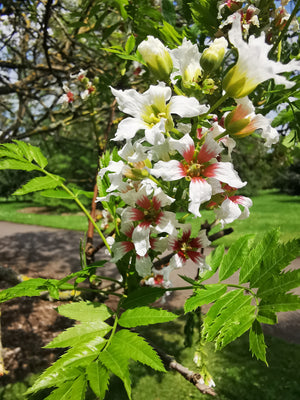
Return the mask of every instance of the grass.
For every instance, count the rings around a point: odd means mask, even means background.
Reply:
[[[275,227],[279,227],[281,231],[281,237],[282,241],[287,241],[296,237],[300,237],[300,225],[299,221],[300,209],[300,196],[291,196],[279,193],[273,190],[263,191],[261,195],[252,198],[253,204],[250,210],[250,217],[245,220],[238,220],[228,225],[234,229],[233,233],[225,237],[214,242],[214,244],[224,243],[228,248],[237,238],[248,233],[263,233]],[[19,223],[45,226],[56,228],[75,230],[83,231],[87,229],[87,220],[85,216],[73,214],[65,215],[58,215],[54,212],[50,214],[31,214],[17,212],[23,208],[33,205],[28,202],[22,202],[6,201],[0,198],[0,221],[7,221]],[[206,219],[212,221],[213,212],[203,211],[201,219],[191,220],[194,225],[195,231],[199,230],[200,224]]]
[[[49,227],[63,229],[75,230],[82,231],[86,231],[88,226],[87,218],[83,215],[69,214],[68,215],[56,214],[54,211],[48,214],[22,213],[18,211],[27,207],[31,207],[34,205],[29,202],[21,202],[9,201],[2,199],[0,201],[0,221],[6,221],[23,224],[36,225]]]
[[[247,333],[240,338],[226,347],[221,351],[215,352],[212,345],[206,346],[209,359],[209,368],[215,382],[218,400],[275,400],[279,399],[296,400],[300,399],[300,372],[298,362],[300,358],[300,345],[288,343],[280,339],[268,336],[266,340],[268,347],[267,355],[269,367],[257,360],[252,358],[249,349]],[[132,390],[132,400],[139,400],[207,400],[211,397],[200,394],[195,387],[176,372],[160,373],[150,369],[140,364],[132,364],[131,368]],[[143,330],[149,338],[168,353],[175,355],[178,362],[196,372],[196,368],[192,361],[194,353],[193,348],[184,348],[183,326],[184,320],[180,319],[175,322],[148,327]],[[28,378],[23,382],[10,385],[0,390],[0,400],[20,400],[25,399],[22,394],[33,380]],[[127,400],[127,396],[122,383],[118,378],[112,376],[110,384],[110,391],[104,400]],[[88,396],[88,400],[93,398]]]

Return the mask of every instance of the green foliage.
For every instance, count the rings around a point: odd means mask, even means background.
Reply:
[[[202,32],[207,33],[212,38],[218,29],[219,23],[217,19],[218,9],[217,5],[219,1],[215,0],[191,0],[190,4],[192,15],[194,21],[199,27]]]
[[[261,238],[253,235],[247,235],[239,239],[224,256],[222,251],[217,250],[208,257],[214,271],[219,265],[219,283],[214,285],[201,283],[208,278],[209,274],[198,281],[194,281],[194,294],[185,302],[185,312],[189,312],[207,303],[214,303],[204,317],[203,337],[207,342],[214,341],[217,349],[222,348],[250,329],[249,337],[252,354],[266,363],[266,348],[262,331],[260,326],[262,322],[272,324],[276,323],[276,312],[297,310],[300,306],[300,300],[298,296],[289,292],[300,285],[300,274],[299,270],[291,271],[284,271],[285,267],[300,254],[300,239],[284,243],[279,242],[279,231],[273,230]],[[239,270],[239,284],[233,284],[221,283]]]
[[[124,312],[119,320],[119,324],[124,327],[129,328],[140,326],[153,324],[166,322],[171,321],[177,318],[178,316],[170,312],[160,309],[145,307],[138,307],[133,309],[129,309]]]

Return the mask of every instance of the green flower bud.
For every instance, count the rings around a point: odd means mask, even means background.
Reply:
[[[223,60],[225,53],[227,49],[227,43],[226,38],[223,37],[219,38],[214,40],[214,41],[203,53],[200,60],[200,64],[204,71],[208,73],[210,73],[218,69],[220,66]]]
[[[168,80],[173,68],[173,63],[169,52],[159,39],[157,39],[152,36],[148,36],[146,41],[145,39],[138,47],[138,50],[141,54],[148,67],[158,80],[164,81]]]

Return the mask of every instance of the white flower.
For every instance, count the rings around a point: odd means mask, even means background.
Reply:
[[[199,78],[202,74],[202,70],[200,64],[200,59],[201,55],[196,44],[192,44],[188,39],[184,38],[181,46],[177,48],[170,51],[171,56],[173,61],[175,73],[174,71],[171,75],[172,82],[176,81],[176,76],[181,75],[182,77],[182,81],[185,83],[198,81]]]
[[[286,64],[269,60],[268,56],[271,46],[265,43],[265,36],[263,32],[259,38],[250,35],[248,43],[243,40],[240,21],[241,15],[235,12],[231,30],[229,32],[229,36],[230,42],[238,49],[238,60],[236,64],[227,74],[224,79],[223,84],[224,89],[230,97],[237,98],[245,97],[253,91],[257,85],[269,79],[274,79],[276,84],[282,84],[289,88],[293,86],[294,82],[288,81],[285,77],[277,74],[299,70],[300,66],[300,61],[293,60]]]
[[[249,217],[249,209],[252,205],[252,199],[242,196],[232,196],[226,198],[222,203],[220,207],[216,211],[216,216],[220,221],[222,228],[227,224],[231,223],[237,219],[245,219]],[[239,206],[240,204],[243,208],[243,211]]]
[[[188,134],[178,141],[173,140],[172,145],[183,157],[182,161],[172,160],[166,162],[162,161],[157,162],[149,172],[155,176],[167,181],[173,181],[186,178],[190,181],[189,186],[189,198],[190,202],[188,210],[196,216],[201,216],[199,209],[201,204],[210,200],[216,183],[211,184],[211,177],[215,180],[229,184],[233,187],[240,188],[246,185],[246,182],[242,182],[230,162],[218,162],[216,158],[222,150],[221,146],[214,140],[210,132],[205,136],[205,141],[200,150],[197,150],[193,140]]]
[[[162,144],[158,142],[163,142],[163,137],[162,133],[172,129],[174,125],[171,114],[176,114],[182,117],[193,117],[201,114],[207,112],[207,107],[202,105],[193,97],[189,98],[184,96],[175,96],[171,97],[171,88],[167,87],[161,82],[159,85],[150,87],[147,91],[141,94],[133,89],[125,90],[118,90],[111,88],[113,94],[116,98],[121,111],[132,116],[121,121],[118,127],[114,140],[128,140],[133,138],[138,130],[145,130],[145,138],[151,145]]]
[[[139,44],[138,49],[147,65],[158,79],[163,81],[168,80],[170,74],[173,68],[173,64],[168,50],[159,39],[155,38],[152,36],[148,36],[148,38]]]

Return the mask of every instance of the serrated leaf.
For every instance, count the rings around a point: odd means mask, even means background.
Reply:
[[[246,296],[243,294],[244,290],[242,289],[238,289],[225,293],[220,299],[215,302],[206,315],[204,319],[203,334],[207,341],[211,341],[215,339],[219,334],[223,327],[236,317],[238,312],[243,308],[250,305],[252,297],[250,296]]]
[[[93,391],[100,399],[104,399],[106,391],[108,390],[108,387],[110,376],[108,369],[99,361],[95,361],[88,366],[86,370],[87,376],[90,386]]]
[[[58,312],[62,315],[71,319],[83,322],[104,321],[110,317],[111,313],[106,305],[99,303],[90,302],[86,301],[80,302],[72,303],[64,305],[58,307]]]
[[[256,319],[253,323],[249,333],[249,343],[250,349],[252,353],[252,356],[256,355],[256,358],[264,362],[268,365],[267,363],[266,356],[266,347],[267,347],[264,340],[264,335],[260,324]]]
[[[29,389],[27,393],[32,393],[47,388],[60,385],[59,384],[78,376],[78,370],[81,375],[82,373],[81,368],[85,367],[98,357],[99,354],[107,341],[101,337],[97,337],[92,340],[69,350],[64,354],[53,364],[47,369],[41,375],[35,382],[33,386]]]
[[[125,51],[129,54],[131,53],[135,46],[135,37],[132,35],[131,35],[126,42],[125,47]]]
[[[74,198],[74,196],[70,195],[70,194],[63,190],[57,189],[48,189],[50,190],[45,190],[39,193],[43,196],[46,197],[63,199],[68,199],[73,200]]]
[[[96,322],[84,322],[67,329],[54,338],[50,343],[45,346],[45,348],[56,348],[73,347],[80,344],[93,340],[97,336],[103,337],[113,328],[101,320]]]
[[[291,261],[298,257],[300,254],[300,240],[296,239],[285,244],[274,243],[273,247],[267,254],[263,259],[259,269],[255,275],[251,279],[251,287],[260,287],[264,284],[266,280],[274,277],[271,275],[277,274],[284,268],[289,265]],[[277,280],[277,276],[275,279]]]
[[[160,288],[156,287],[142,287],[130,293],[129,296],[122,301],[122,307],[126,309],[134,308],[140,306],[144,306],[148,305],[152,303],[163,296],[165,292],[165,289]]]
[[[46,189],[50,188],[54,188],[60,185],[61,181],[61,180],[58,176],[56,180],[51,177],[47,176],[42,176],[44,177],[36,177],[32,179],[27,183],[13,193],[13,195],[23,195],[29,193]]]
[[[250,281],[252,277],[256,275],[259,271],[261,264],[262,260],[271,252],[273,248],[276,248],[279,237],[279,233],[277,229],[267,233],[262,239],[251,251],[247,259],[240,270],[239,283],[244,283]]]
[[[169,23],[173,25],[175,25],[176,19],[176,13],[174,5],[172,0],[162,0],[161,7],[162,5],[162,12],[165,20]]]
[[[243,334],[250,328],[254,321],[256,317],[255,315],[256,307],[251,305],[246,306],[241,308],[235,312],[233,312],[228,320],[219,331],[216,341],[216,348],[221,349],[231,342],[235,340]]]
[[[273,297],[274,294],[285,293],[291,290],[300,286],[300,269],[284,272],[278,276],[274,276],[270,278],[267,282],[264,282],[262,286],[260,286],[257,292],[257,296],[261,298]]]
[[[250,234],[242,237],[237,240],[229,249],[227,254],[223,258],[219,270],[219,281],[222,281],[230,277],[235,272],[242,267],[249,254],[249,248],[253,240],[255,235]]]
[[[192,311],[199,307],[200,307],[205,304],[208,304],[214,301],[220,297],[226,292],[227,288],[227,286],[222,284],[208,284],[203,287],[204,288],[196,289],[195,293],[189,298],[187,299],[185,303],[184,308],[185,313]]]
[[[291,294],[285,294],[283,295],[281,294],[271,299],[267,302],[262,300],[259,305],[259,310],[266,311],[274,312],[287,311],[295,311],[299,309],[300,309],[300,300],[299,296]]]
[[[74,381],[70,381],[66,382],[61,385],[50,394],[45,400],[84,400],[85,398],[86,386],[87,386],[85,377],[82,373],[81,375],[77,377]]]
[[[136,333],[128,330],[122,329],[114,335],[113,340],[112,338],[111,346],[114,346],[119,349],[119,351],[123,353],[123,355],[136,361],[138,361],[149,366],[155,370],[165,372],[165,369],[161,360],[157,354],[151,346],[140,336]]]
[[[128,396],[130,400],[131,400],[131,382],[129,374],[128,365],[128,358],[124,356],[122,352],[121,353],[114,347],[110,346],[99,355],[99,360],[104,364],[107,369],[120,378],[123,382]]]
[[[0,170],[10,170],[8,169],[17,170],[22,170],[27,171],[40,170],[40,168],[28,162],[14,159],[3,159],[5,160],[0,160]]]
[[[258,322],[272,325],[277,323],[278,321],[278,319],[276,313],[272,311],[268,310],[259,309],[258,312],[257,316],[257,320]]]
[[[160,309],[153,308],[147,307],[139,307],[137,308],[129,309],[122,314],[118,322],[120,326],[128,328],[159,323],[168,322],[178,318],[178,316],[170,312]]]
[[[204,275],[200,278],[201,283],[202,282],[208,279],[213,276],[219,267],[223,258],[225,250],[225,249],[224,245],[220,245],[209,254],[206,258],[206,263],[210,266],[211,270],[206,271]]]
[[[6,289],[2,290],[0,293],[0,302],[8,301],[9,300],[14,298],[26,296],[29,297],[35,296],[39,296],[41,292],[46,290],[46,284],[47,280],[41,278],[37,278],[35,279],[30,279],[26,281],[20,283],[13,287]]]
[[[47,160],[43,154],[42,153],[39,147],[33,146],[31,144],[20,141],[13,141],[18,145],[25,157],[26,158],[31,162],[33,160],[42,168],[43,168],[48,164]]]

